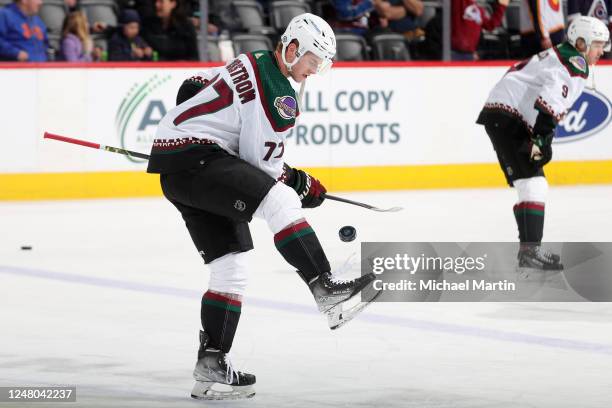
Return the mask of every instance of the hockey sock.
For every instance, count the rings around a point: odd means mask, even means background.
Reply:
[[[241,313],[241,301],[236,300],[224,295],[209,290],[203,295],[201,307],[201,320],[203,328],[209,337],[208,347],[220,350],[226,354],[230,351]]]
[[[288,263],[295,267],[302,278],[307,284],[324,272],[329,272],[331,268],[324,252],[316,235],[310,226],[305,220],[281,230],[274,237],[275,245],[277,249]]]
[[[529,202],[525,201],[514,205],[514,213],[519,232],[519,237],[521,244],[538,244],[542,241],[544,221],[545,206],[543,202]]]

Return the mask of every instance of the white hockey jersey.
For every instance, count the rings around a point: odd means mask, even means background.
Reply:
[[[543,51],[527,60],[515,64],[494,87],[490,93],[484,107],[483,112],[501,111],[513,116],[525,124],[528,129],[532,131],[539,111],[543,111],[553,116],[557,123],[563,118],[584,89],[589,72],[589,68],[585,59],[575,48],[568,43],[564,43],[556,47]]]
[[[208,69],[192,79],[202,83],[203,87],[197,94],[169,111],[159,123],[151,152],[148,173],[167,173],[197,167],[204,156],[210,153],[211,148],[222,149],[243,159],[276,179],[280,177],[283,171],[284,142],[299,113],[295,90],[277,66],[273,53],[269,51],[260,51],[241,55],[225,66]]]

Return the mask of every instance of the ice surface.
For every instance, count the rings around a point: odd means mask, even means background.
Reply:
[[[162,199],[0,203],[0,386],[76,385],[78,407],[186,407],[209,406],[248,407],[612,407],[612,304],[606,303],[376,303],[338,332],[331,332],[303,283],[275,251],[271,235],[262,220],[251,223],[256,249],[251,252],[251,280],[232,354],[235,367],[257,374],[256,397],[247,401],[205,403],[189,399],[196,351],[200,301],[208,276],[177,211]],[[383,207],[404,206],[404,212],[383,214],[332,201],[306,213],[334,265],[340,264],[356,247],[357,241],[515,241],[516,234],[512,210],[516,194],[508,189],[337,194]],[[551,188],[546,211],[545,239],[549,241],[612,241],[612,186]],[[358,240],[350,244],[339,241],[337,233],[343,224],[357,227]],[[31,244],[31,252],[19,249]]]

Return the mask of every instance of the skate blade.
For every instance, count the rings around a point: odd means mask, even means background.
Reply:
[[[373,297],[369,301],[365,302],[361,302],[345,310],[344,311],[342,307],[344,303],[335,306],[327,312],[328,325],[331,330],[335,330],[343,326],[347,323],[353,319],[376,299],[383,291],[377,291]]]
[[[231,400],[252,398],[255,394],[253,385],[239,386],[235,386],[213,382],[196,381],[192,390],[191,395],[192,398],[202,400]],[[218,389],[213,389],[214,386]]]

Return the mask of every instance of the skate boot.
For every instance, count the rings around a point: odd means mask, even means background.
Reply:
[[[372,274],[365,275],[350,281],[334,281],[330,272],[325,272],[309,283],[309,287],[321,312],[327,315],[329,328],[333,330],[340,327],[352,319],[361,311],[380,295],[381,291],[376,290],[369,284],[376,279],[376,275]]]
[[[191,393],[191,397],[196,399],[211,400],[221,400],[251,398],[256,394],[253,386],[257,378],[253,375],[234,370],[231,363],[228,355],[219,350],[206,347],[209,339],[208,336],[204,331],[200,331],[200,348],[198,352],[198,360],[194,369],[193,376],[196,381]]]
[[[520,272],[525,273],[531,272],[556,271],[560,271],[564,269],[563,264],[560,263],[560,257],[543,249],[540,245],[534,245],[532,246],[525,246],[520,249],[517,256],[518,260],[518,267]]]

